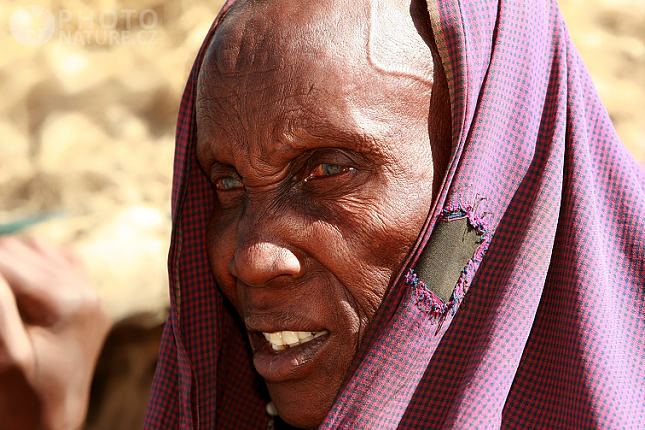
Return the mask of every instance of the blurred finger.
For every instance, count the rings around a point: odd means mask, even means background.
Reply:
[[[12,238],[1,238],[0,243],[0,275],[4,277],[20,315],[29,324],[47,325],[54,321],[60,312],[60,289],[61,275],[57,268],[61,263],[52,262],[49,257],[43,257],[41,253],[23,241]]]
[[[60,320],[62,316],[74,314],[75,310],[84,308],[86,304],[96,302],[98,298],[83,265],[70,251],[61,250],[48,242],[32,238],[26,241],[3,237],[0,241],[0,274],[4,276],[14,294],[20,314],[28,325],[50,326]]]
[[[68,261],[66,254],[60,248],[50,241],[41,237],[28,237],[24,239],[24,244],[32,250],[37,255],[54,263],[61,264],[67,263]]]
[[[0,274],[5,278],[14,294],[18,296],[25,295],[38,295],[43,288],[43,263],[42,258],[32,249],[23,242],[13,238],[2,238],[0,241]]]
[[[70,249],[61,249],[44,239],[32,238],[21,240],[11,237],[0,237],[0,274],[4,274],[15,293],[19,295],[28,293],[30,289],[41,290],[45,287],[52,287],[52,274],[59,275],[66,272],[73,271],[78,275],[83,275],[87,282],[85,268],[80,258]]]
[[[0,276],[0,371],[17,368],[27,371],[33,367],[33,355],[31,345],[28,334],[23,322],[13,293],[9,285],[4,277]]]

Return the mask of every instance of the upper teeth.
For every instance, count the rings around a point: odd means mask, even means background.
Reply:
[[[283,350],[289,347],[305,343],[316,338],[328,333],[327,331],[317,332],[306,332],[282,331],[281,332],[267,333],[263,332],[264,337],[268,340],[274,350]]]

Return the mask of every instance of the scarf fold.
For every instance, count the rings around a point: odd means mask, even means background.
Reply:
[[[439,55],[449,84],[453,127],[452,155],[444,181],[419,239],[386,298],[321,429],[386,429],[645,428],[645,176],[617,137],[559,13],[556,0],[428,0],[428,10]],[[194,160],[196,79],[207,45],[232,2],[227,2],[209,32],[188,80],[179,115],[173,187],[173,232],[169,261],[171,306],[146,419],[145,429],[265,429],[269,420],[265,408],[269,398],[262,380],[255,371],[243,326],[213,281],[204,246],[205,228],[213,203],[211,185]],[[473,241],[463,269],[446,277],[434,277],[425,265],[462,246],[443,237],[453,226],[463,229]],[[438,279],[457,279],[451,294],[438,287]]]

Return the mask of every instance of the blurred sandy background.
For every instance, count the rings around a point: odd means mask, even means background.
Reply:
[[[72,246],[83,256],[113,317],[118,321],[141,312],[150,312],[142,324],[152,327],[162,321],[167,300],[166,259],[170,229],[170,193],[175,119],[186,77],[194,57],[222,1],[174,0],[166,3],[156,0],[104,0],[0,1],[0,233],[15,231],[48,237],[56,243]],[[559,0],[572,35],[586,63],[621,138],[638,161],[645,162],[645,0]],[[28,5],[39,5],[52,12],[55,27],[52,39],[35,48],[19,43],[10,31],[11,16],[21,8],[23,22]],[[69,10],[69,22],[61,22],[60,9]],[[154,354],[156,345],[153,341],[146,354]],[[78,18],[91,15],[93,19],[81,20],[80,37]],[[144,342],[135,336],[130,338],[135,345]],[[127,428],[125,424],[113,424],[112,428]],[[109,39],[111,30],[119,36]]]
[[[170,228],[170,196],[175,119],[186,77],[196,53],[222,1],[179,0],[167,2],[156,0],[112,0],[12,1],[1,0],[0,5],[0,203],[0,224],[7,230],[35,222],[22,231],[47,236],[57,243],[73,246],[83,256],[112,314],[117,320],[136,312],[162,310],[167,302],[166,259]],[[55,22],[55,31],[50,40],[41,46],[31,47],[19,43],[10,31],[11,16],[17,10],[23,11],[30,5],[40,5],[51,11]],[[60,18],[60,9],[70,10]],[[118,35],[110,40],[110,31]]]

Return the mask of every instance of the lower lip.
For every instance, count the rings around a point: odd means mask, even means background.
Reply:
[[[284,350],[278,351],[273,350],[270,343],[266,341],[261,334],[256,340],[258,347],[255,348],[253,359],[255,368],[258,372],[265,380],[273,382],[280,382],[295,379],[299,379],[306,375],[307,371],[314,365],[317,358],[323,355],[329,340],[329,335],[326,334],[303,344],[297,345],[293,347],[289,347]]]

